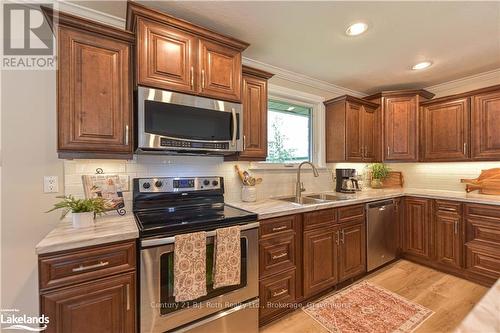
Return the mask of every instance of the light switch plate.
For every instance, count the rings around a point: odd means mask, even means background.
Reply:
[[[59,192],[58,181],[58,177],[56,176],[44,176],[44,193],[55,193]]]

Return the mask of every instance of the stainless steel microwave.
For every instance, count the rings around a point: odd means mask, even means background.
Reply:
[[[143,87],[138,87],[137,153],[175,153],[198,154],[230,154],[243,150],[242,130],[243,126],[242,105],[234,103],[162,90]]]

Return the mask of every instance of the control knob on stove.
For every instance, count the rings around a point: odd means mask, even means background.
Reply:
[[[210,183],[210,181],[206,179],[203,181],[203,185],[208,186]]]
[[[217,180],[213,180],[212,183],[212,185],[215,186],[213,187],[218,186],[219,182]]]
[[[148,189],[152,186],[151,185],[149,182],[144,182],[146,183],[143,183],[142,187],[147,190]]]
[[[162,181],[158,180],[155,182],[155,186],[158,188],[161,188],[163,184]]]

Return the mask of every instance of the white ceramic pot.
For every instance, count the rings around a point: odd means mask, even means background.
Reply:
[[[241,198],[243,202],[255,202],[257,198],[257,194],[256,187],[254,186],[242,186]]]
[[[94,218],[94,212],[83,212],[81,213],[72,213],[72,223],[74,228],[81,228],[90,227],[95,225]]]

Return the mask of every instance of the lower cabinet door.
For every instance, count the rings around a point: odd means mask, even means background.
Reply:
[[[340,229],[339,240],[340,245],[339,248],[339,281],[343,281],[347,279],[358,275],[366,271],[366,237],[364,219],[363,217],[357,222],[345,226]]]
[[[403,249],[404,253],[427,259],[430,259],[431,236],[430,223],[430,201],[427,199],[410,197],[412,198],[404,198],[404,204],[403,237]]]
[[[338,280],[338,273],[337,269],[338,263],[338,228],[322,228],[318,230],[305,231],[303,242],[303,264],[304,296],[308,297],[328,288],[336,284]]]
[[[461,223],[461,217],[457,215],[436,214],[435,220],[436,244],[435,243],[436,258],[437,262],[443,265],[459,268],[462,266],[462,242],[460,237],[462,228]]]
[[[110,333],[121,332],[135,332],[135,273],[127,273],[121,275],[105,278],[92,282],[55,290],[41,295],[41,312],[50,318],[46,332],[69,333],[80,332],[84,333],[89,332]]]

